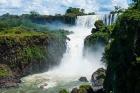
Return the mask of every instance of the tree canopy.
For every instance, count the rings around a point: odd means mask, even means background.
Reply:
[[[81,15],[86,14],[84,12],[86,11],[83,9],[70,7],[66,10],[66,13],[64,14],[69,15]]]

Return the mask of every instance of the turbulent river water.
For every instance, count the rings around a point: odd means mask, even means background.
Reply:
[[[32,75],[25,77],[22,79],[23,83],[21,84],[20,88],[15,88],[7,90],[4,90],[3,93],[58,93],[59,90],[64,88],[70,90],[74,87],[78,86],[83,83],[81,82],[79,82],[78,79],[83,76],[88,78],[87,79],[90,81],[91,76],[94,71],[99,68],[103,67],[103,64],[100,62],[104,48],[101,46],[100,45],[98,51],[94,52],[93,53],[89,51],[87,57],[83,57],[84,40],[86,37],[87,36],[91,34],[91,30],[94,26],[95,21],[102,18],[101,16],[95,15],[90,15],[86,16],[78,16],[77,18],[76,25],[72,27],[64,26],[62,28],[73,32],[72,34],[68,35],[68,36],[70,40],[67,41],[67,49],[65,54],[64,54],[60,65],[53,68],[46,72],[38,74]]]

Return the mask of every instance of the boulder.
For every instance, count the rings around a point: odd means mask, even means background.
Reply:
[[[92,86],[97,89],[103,88],[103,83],[106,75],[105,72],[106,72],[104,68],[100,68],[93,73],[91,78]]]
[[[81,77],[80,76],[79,81],[84,82],[88,82],[87,78],[85,77]]]
[[[79,89],[75,88],[73,88],[71,92],[72,93],[78,93],[79,91]]]
[[[99,29],[93,28],[92,29],[91,33],[93,34],[99,31]]]
[[[46,89],[48,85],[49,84],[45,83],[41,85],[40,84],[39,88],[44,89]]]
[[[60,93],[70,93],[65,89],[63,89],[58,92]]]
[[[78,88],[73,88],[71,92],[72,93],[106,93],[106,91],[102,88],[98,90],[95,91],[92,87],[91,85],[82,85]]]
[[[72,93],[94,93],[93,89],[92,89],[91,85],[83,85],[79,86],[79,88],[73,88],[71,92]]]

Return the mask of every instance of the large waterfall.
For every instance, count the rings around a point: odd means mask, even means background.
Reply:
[[[91,30],[94,26],[95,21],[99,19],[100,17],[96,15],[88,15],[86,16],[78,16],[77,18],[76,25],[72,27],[66,27],[62,28],[70,31],[73,31],[73,34],[68,35],[68,38],[71,39],[67,41],[67,50],[63,57],[60,65],[53,68],[46,72],[41,74],[37,74],[35,75],[29,76],[23,79],[24,81],[29,83],[30,82],[40,81],[42,80],[48,84],[46,87],[47,88],[56,86],[61,83],[63,82],[67,82],[78,81],[78,80],[81,76],[85,76],[86,77],[90,80],[91,74],[97,69],[103,66],[100,61],[100,60],[102,56],[103,48],[100,48],[100,51],[97,53],[89,53],[90,59],[83,57],[83,54],[84,40],[88,34],[89,35],[91,32]],[[43,84],[45,83],[40,83]]]
[[[93,72],[95,70],[99,67],[100,62],[99,62],[101,57],[99,58],[94,58],[99,60],[97,60],[92,62],[90,62],[85,58],[83,56],[84,38],[85,40],[86,36],[90,34],[91,30],[94,25],[94,23],[98,18],[99,17],[95,15],[95,16],[90,15],[88,16],[79,16],[77,17],[76,26],[68,28],[64,28],[71,31],[73,31],[73,34],[68,35],[68,38],[71,39],[67,41],[67,50],[62,59],[62,61],[60,65],[46,73],[51,73],[56,76],[60,77],[62,76],[63,78],[61,79],[68,78],[69,78],[73,80],[75,76],[75,79],[77,79],[81,76],[86,76]]]

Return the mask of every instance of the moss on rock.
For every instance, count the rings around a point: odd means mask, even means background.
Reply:
[[[3,64],[0,64],[0,77],[7,77],[12,76],[12,73],[9,67]]]
[[[62,89],[62,91],[61,89],[59,93],[69,93],[66,89]]]
[[[60,31],[56,33],[57,32],[48,32],[50,31],[42,32],[38,32],[31,29],[26,28],[22,27],[14,27],[0,32],[0,64],[2,64],[6,65],[9,69],[8,71],[6,68],[0,68],[0,78],[4,76],[6,77],[5,81],[8,82],[8,81],[12,83],[18,81],[16,80],[10,81],[8,77],[9,74],[10,76],[9,71],[12,73],[13,73],[11,78],[15,78],[19,79],[22,77],[30,74],[42,72],[47,70],[51,67],[59,64],[64,52],[65,52],[66,48],[66,39],[67,39],[66,35],[67,34]],[[0,83],[2,82],[1,80]],[[4,83],[7,84],[9,83]]]

